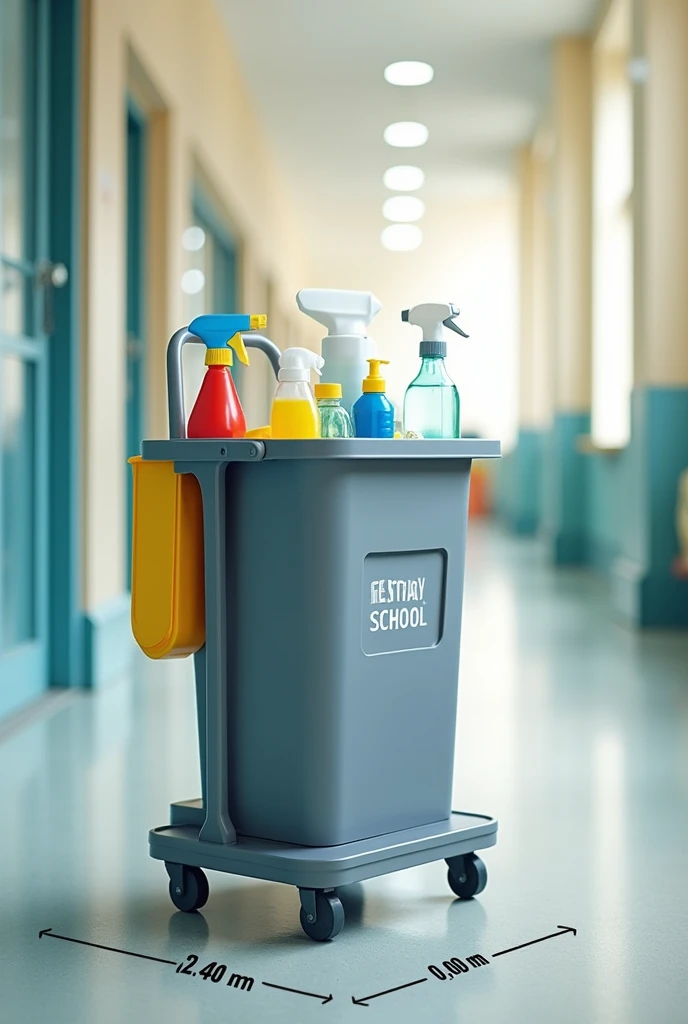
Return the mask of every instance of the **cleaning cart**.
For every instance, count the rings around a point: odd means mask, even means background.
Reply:
[[[499,457],[499,442],[485,440],[325,439],[321,440],[187,439],[181,369],[182,345],[199,339],[183,329],[172,337],[168,350],[170,441],[144,441],[135,468],[133,623],[138,642],[152,657],[194,655],[201,771],[201,799],[172,804],[170,823],[149,832],[150,855],[166,864],[173,904],[182,911],[197,911],[208,899],[207,869],[295,885],[300,891],[302,928],[314,940],[330,940],[342,930],[345,914],[336,887],[436,860],[446,859],[451,890],[461,899],[477,895],[486,885],[486,868],[475,852],[496,843],[497,822],[492,817],[451,811],[462,598],[471,460]],[[262,347],[276,367],[279,353],[265,338],[245,335],[246,346]]]

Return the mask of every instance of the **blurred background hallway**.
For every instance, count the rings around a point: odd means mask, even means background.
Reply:
[[[384,305],[371,327],[388,366],[389,394],[398,407],[417,364],[417,332],[400,321],[401,310],[423,301],[455,301],[471,338],[449,341],[448,367],[461,393],[463,432],[501,439],[505,458],[474,481],[474,500],[517,534],[544,536],[553,565],[582,564],[610,580],[610,603],[620,619],[638,628],[688,625],[687,545],[676,525],[681,475],[688,464],[688,345],[685,338],[688,247],[687,10],[682,0],[497,0],[488,6],[429,0],[421,17],[395,17],[396,4],[245,3],[240,0],[125,0],[7,0],[2,6],[2,266],[0,535],[2,539],[0,716],[28,705],[52,686],[96,686],[125,669],[131,655],[129,616],[130,481],[124,458],[138,452],[142,438],[167,436],[164,352],[170,333],[204,311],[257,309],[268,314],[268,332],[282,348],[298,343],[318,349],[322,330],[295,307],[294,294],[302,286],[370,289]],[[273,383],[266,359],[235,375],[250,427],[266,423]],[[200,385],[203,353],[192,345],[184,352],[188,407]]]

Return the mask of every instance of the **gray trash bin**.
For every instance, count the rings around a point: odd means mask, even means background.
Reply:
[[[302,894],[302,924],[311,938],[331,938],[344,924],[333,886],[436,859],[447,859],[457,895],[473,895],[485,885],[484,867],[473,851],[494,844],[497,825],[493,819],[451,812],[451,802],[465,548],[471,459],[499,456],[499,442],[476,440],[194,440],[144,441],[143,460],[174,460],[176,473],[193,473],[200,483],[203,507],[207,643],[195,656],[203,798],[173,806],[171,825],[150,832],[151,855],[167,862],[172,898],[180,909],[198,909],[208,896],[201,866],[297,884]],[[171,433],[183,433],[184,418],[178,369],[181,346],[193,337],[179,331],[169,345]]]

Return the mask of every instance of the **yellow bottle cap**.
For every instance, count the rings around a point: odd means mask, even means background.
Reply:
[[[380,365],[388,365],[390,360],[374,359],[368,359],[369,367],[369,373],[362,383],[362,391],[366,393],[376,392],[381,393],[386,391],[386,380],[380,376]]]
[[[250,330],[256,330],[263,329],[267,327],[267,316],[263,314],[259,315],[250,315]]]
[[[314,389],[316,399],[342,399],[342,388],[340,384],[336,383],[316,383]]]
[[[205,361],[205,366],[216,365],[222,365],[231,366],[233,363],[233,357],[231,349],[208,348],[206,352]]]

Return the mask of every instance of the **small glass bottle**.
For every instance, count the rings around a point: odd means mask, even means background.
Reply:
[[[342,394],[342,388],[340,384],[324,383],[319,383],[314,386],[320,416],[321,438],[349,438],[354,436],[353,424],[349,413],[341,406]]]

